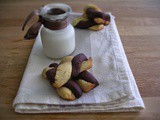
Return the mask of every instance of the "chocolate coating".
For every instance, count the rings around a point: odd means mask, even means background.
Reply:
[[[86,21],[80,21],[75,27],[82,29],[87,29],[95,25],[96,25],[98,24],[93,21],[88,21],[90,20]]]
[[[110,15],[109,14],[105,14],[105,13],[98,11],[93,10],[95,9],[89,8],[86,10],[86,13],[89,19],[92,20],[95,18],[101,18],[107,21],[110,21]]]
[[[55,67],[51,69],[46,72],[46,75],[51,84],[55,81],[55,77],[56,71],[57,68]]]
[[[53,63],[48,66],[50,67],[58,67],[58,63]]]
[[[98,86],[99,84],[97,80],[92,74],[87,71],[84,71],[82,72],[77,76],[75,80],[81,79],[91,83],[94,84],[96,85],[94,86]]]
[[[77,98],[81,97],[82,93],[82,91],[80,87],[79,87],[77,83],[72,80],[70,80],[65,84],[64,83],[63,87],[67,87],[68,88],[72,91],[76,98]]]
[[[24,37],[24,39],[32,39],[36,38],[36,37],[38,34],[38,32],[42,24],[40,21],[38,21],[32,25],[28,30]]]
[[[69,22],[68,18],[67,18],[60,20],[53,21],[49,20],[47,20],[41,16],[39,16],[40,19],[43,25],[47,28],[51,30],[58,30],[66,28],[68,26]]]
[[[77,76],[80,72],[80,67],[81,69],[82,62],[88,60],[86,56],[82,53],[81,53],[77,55],[72,59],[72,77],[73,77]]]

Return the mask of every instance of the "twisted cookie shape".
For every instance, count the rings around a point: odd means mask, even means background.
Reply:
[[[73,26],[77,28],[84,29],[88,29],[96,31],[102,30],[104,27],[110,23],[110,15],[103,12],[102,11],[101,9],[96,6],[92,4],[90,4],[86,6],[83,11],[85,12],[83,13],[82,17],[76,18],[72,23]]]
[[[62,59],[60,63],[59,64],[55,63],[50,64],[49,67],[47,67],[43,70],[42,75],[44,78],[49,80],[51,85],[55,88],[57,92],[60,97],[66,100],[74,100],[81,97],[82,95],[82,91],[87,92],[99,85],[99,84],[94,76],[92,75],[87,70],[91,68],[92,66],[92,60],[90,57],[89,59],[82,53],[72,57],[74,56],[68,56]]]

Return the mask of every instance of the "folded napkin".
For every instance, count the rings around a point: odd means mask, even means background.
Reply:
[[[99,86],[92,90],[88,93],[83,93],[82,97],[74,101],[67,101],[60,98],[57,94],[55,90],[50,86],[48,81],[44,79],[41,75],[43,68],[47,66],[53,62],[59,62],[59,60],[54,60],[50,59],[43,54],[43,50],[40,35],[36,39],[25,70],[18,92],[16,97],[13,103],[13,108],[14,106],[16,112],[23,113],[50,113],[73,112],[107,112],[138,111],[144,108],[144,104],[142,99],[139,93],[136,83],[130,68],[121,42],[116,26],[114,18],[110,13],[111,17],[111,23],[102,30],[97,32],[95,31],[75,29],[76,35],[76,48],[72,55],[83,53],[88,57],[92,57],[93,61],[93,66],[90,72],[96,77],[99,82]],[[71,21],[82,14],[76,13],[72,13],[70,16],[70,21]]]

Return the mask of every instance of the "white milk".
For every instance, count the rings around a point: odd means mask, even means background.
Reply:
[[[75,31],[73,27],[69,22],[68,20],[68,16],[71,12],[71,7],[65,4],[59,3],[55,3],[53,4],[49,4],[42,7],[41,8],[39,13],[39,17],[41,18],[42,25],[43,23],[42,27],[41,31],[40,31],[43,48],[43,50],[46,55],[47,56],[51,58],[61,58],[66,56],[70,54],[74,51],[75,47]]]
[[[43,46],[43,50],[46,55],[51,58],[61,58],[66,56],[70,54],[74,51],[75,47],[75,31],[72,25],[70,23],[66,28],[58,30],[51,30],[42,26],[41,33],[41,37]]]

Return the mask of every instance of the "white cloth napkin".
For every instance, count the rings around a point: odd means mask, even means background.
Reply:
[[[75,29],[76,33],[76,49],[72,55],[75,55],[79,53],[83,53],[89,57],[91,56],[93,60],[93,67],[90,71],[98,80],[99,86],[92,90],[88,93],[83,93],[82,97],[74,101],[66,101],[60,98],[57,94],[54,88],[50,86],[48,81],[44,79],[41,75],[43,68],[47,66],[53,62],[59,62],[59,60],[54,60],[50,59],[43,54],[43,50],[40,35],[36,39],[25,70],[18,92],[16,97],[13,103],[13,108],[14,106],[16,112],[23,113],[50,113],[73,112],[107,112],[138,111],[144,108],[144,104],[142,99],[139,93],[136,83],[130,68],[121,42],[116,26],[114,18],[110,13],[111,17],[111,23],[102,30],[97,32],[95,31]],[[72,13],[70,16],[70,21],[71,21],[82,14]]]

